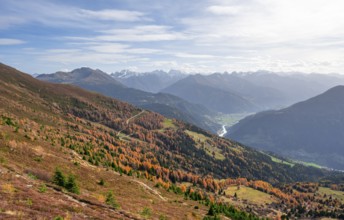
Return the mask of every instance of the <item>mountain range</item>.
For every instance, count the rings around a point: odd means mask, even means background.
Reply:
[[[276,109],[287,106],[314,96],[319,94],[336,85],[344,84],[344,77],[340,75],[331,75],[291,73],[274,73],[263,71],[258,72],[238,73],[216,73],[208,75],[200,75],[202,74],[191,75],[178,81],[165,89],[160,91],[172,94],[194,103],[201,104],[214,111],[230,114],[232,113],[255,112],[270,109]]]
[[[127,70],[123,70],[118,72],[113,73],[110,75],[118,81],[129,87],[149,92],[156,93],[160,92],[163,89],[171,85],[181,79],[187,76],[187,75],[180,71],[176,70],[171,70],[167,72],[161,70],[157,70],[150,72],[138,73],[133,71]]]
[[[237,124],[230,128],[227,136],[247,145],[267,151],[271,151],[294,159],[306,161],[337,169],[344,170],[344,86],[336,86],[319,95],[302,102],[297,103],[289,107],[279,110],[261,112],[243,119]]]
[[[162,90],[163,92],[172,94],[194,103],[201,104],[212,110],[219,112],[226,113],[256,112],[260,110],[260,106],[258,105],[258,101],[255,103],[252,97],[248,97],[247,94],[253,94],[257,96],[261,95],[267,100],[274,97],[275,91],[272,91],[267,88],[263,88],[256,86],[237,77],[227,74],[222,74],[202,75],[198,74],[196,75],[191,75]],[[240,90],[243,93],[239,93]],[[269,95],[269,98],[265,97]]]
[[[185,77],[164,89],[159,93],[151,93],[128,87],[102,71],[88,68],[81,68],[68,72],[58,72],[54,74],[44,74],[37,77],[38,79],[57,83],[73,84],[83,88],[123,100],[140,107],[160,113],[170,118],[176,118],[193,124],[215,133],[219,127],[213,120],[217,113],[257,112],[264,109],[277,108],[318,93],[333,85],[343,83],[344,77],[339,75],[301,74],[275,74],[267,72],[219,74],[203,75],[198,74]],[[341,111],[332,112],[330,111],[340,108],[341,95],[330,97],[325,94],[313,99],[322,100],[325,104],[319,102],[316,106],[311,100],[299,103],[287,108],[279,110],[266,111],[246,118],[230,129],[227,136],[247,145],[286,156],[296,160],[315,162],[324,166],[339,169],[344,169],[344,153],[340,149],[343,144],[341,130],[343,124]],[[151,77],[161,79],[166,75],[180,77],[184,75],[177,71],[168,73],[157,71],[141,74],[125,71],[117,72],[117,78],[136,78],[148,82]],[[326,100],[337,100],[328,106]]]
[[[336,85],[344,84],[344,77],[340,75],[332,74],[274,73],[266,71],[248,72],[216,73],[208,75],[203,75],[199,74],[189,75],[177,70],[171,70],[167,72],[160,70],[149,72],[140,73],[128,70],[124,70],[110,74],[116,81],[109,79],[108,75],[104,78],[103,85],[110,82],[120,88],[121,91],[117,91],[109,94],[108,85],[104,89],[92,88],[94,90],[131,103],[149,109],[159,112],[167,116],[181,119],[192,123],[214,132],[218,127],[207,117],[202,117],[203,114],[213,116],[217,113],[224,113],[228,114],[237,113],[250,113],[264,110],[281,108],[309,98],[319,94]],[[55,82],[72,83],[82,86],[86,83],[81,83],[81,79],[68,79],[61,73],[57,73],[53,76],[40,75],[39,79],[48,80]],[[86,67],[69,72],[74,74],[78,71],[86,71]],[[90,88],[93,80],[87,82],[87,88]],[[177,100],[176,96],[186,101]],[[166,93],[175,97],[165,96]],[[198,104],[198,106],[192,105],[190,103]],[[99,74],[100,70],[94,71]],[[103,77],[106,73],[102,72]],[[200,112],[196,111],[200,108]],[[203,121],[207,122],[202,124]]]
[[[193,125],[173,119],[166,118],[157,113],[135,107],[127,103],[67,84],[57,84],[41,81],[8,66],[0,64],[0,156],[1,186],[0,195],[2,199],[0,217],[14,219],[43,217],[49,219],[62,219],[66,218],[83,219],[87,218],[118,219],[170,219],[230,218],[234,220],[259,219],[258,216],[272,218],[333,216],[341,219],[344,215],[342,203],[336,196],[338,192],[328,186],[340,188],[341,173],[282,161],[234,141],[219,137]],[[299,180],[305,183],[294,183]]]
[[[202,175],[212,174],[217,177],[226,177],[228,172],[237,177],[242,176],[246,176],[252,178],[267,180],[273,183],[281,180],[287,182],[300,178],[304,178],[290,170],[289,172],[290,167],[280,164],[276,164],[267,156],[252,149],[216,136],[195,126],[186,124],[182,122],[168,120],[152,112],[147,112],[147,117],[141,117],[142,121],[138,120],[133,126],[127,126],[121,122],[114,121],[106,112],[109,106],[117,105],[124,109],[119,111],[115,109],[111,110],[121,115],[121,121],[127,121],[133,115],[137,115],[140,110],[130,105],[112,99],[104,100],[106,98],[96,94],[89,93],[80,89],[80,93],[86,93],[79,98],[71,91],[71,98],[65,97],[65,94],[61,94],[60,100],[51,100],[57,103],[62,102],[58,108],[63,110],[70,114],[103,124],[117,130],[121,130],[124,134],[145,140],[149,130],[152,130],[153,143],[166,147],[167,150],[175,151],[176,155],[182,153],[187,157],[189,161],[194,161],[193,166],[203,166],[199,171]],[[251,172],[261,166],[257,164],[262,160],[267,161],[264,163],[273,163],[272,169],[285,169],[289,171],[279,171],[287,175],[272,174],[266,175],[268,170]],[[31,79],[34,85],[35,91],[45,85],[57,88],[68,88],[75,89],[79,94],[78,88],[63,84],[48,84],[42,81]],[[231,164],[238,159],[236,154],[245,155],[245,163],[238,161],[241,165],[232,169],[228,170],[225,164]],[[90,85],[86,84],[89,77],[85,78],[84,74],[80,74],[82,80],[75,83],[75,85],[81,85],[85,88]],[[178,167],[182,166],[184,170],[189,170],[189,164],[174,164],[173,160],[164,162]],[[60,73],[54,74],[42,75],[37,78],[48,77],[61,79]],[[92,74],[92,80],[96,71],[87,68],[87,72]],[[101,84],[104,90],[113,88],[113,83],[107,88]],[[75,69],[73,73],[81,71],[85,73],[85,69]],[[227,150],[227,146],[233,146],[233,152]],[[40,91],[45,96],[50,97],[49,93]],[[93,91],[93,81],[88,89]],[[309,176],[305,178],[314,178],[311,171]],[[138,134],[142,132],[146,135],[142,137]],[[197,157],[192,157],[195,154],[202,153]],[[90,100],[91,103],[83,101],[83,99]],[[160,133],[161,131],[166,132],[167,136]],[[204,141],[202,148],[198,145]],[[301,166],[296,169],[307,169]],[[76,75],[71,72],[66,75]],[[103,76],[112,77],[104,73]],[[72,79],[79,79],[73,76]],[[19,84],[21,80],[17,80]],[[167,129],[164,131],[165,125]],[[254,165],[250,163],[258,163]],[[98,82],[102,80],[95,80]],[[196,142],[192,139],[195,138]],[[49,81],[55,81],[50,79]]]
[[[200,105],[188,102],[180,98],[170,94],[162,93],[151,93],[128,87],[102,71],[84,67],[82,68],[76,69],[70,72],[57,72],[53,74],[42,74],[36,77],[36,79],[57,83],[71,84],[93,91],[133,104],[133,105],[157,112],[171,118],[176,118],[191,123],[215,133],[221,127],[207,117],[215,114],[215,113]]]
[[[281,96],[280,97],[282,101],[278,103],[279,107],[285,107],[310,98],[320,94],[331,88],[335,86],[344,84],[344,76],[339,74],[322,74],[312,73],[308,74],[297,72],[287,72],[283,73],[264,71],[256,71],[258,72],[238,73],[235,72],[231,74],[246,80],[254,84],[264,86],[280,91]]]

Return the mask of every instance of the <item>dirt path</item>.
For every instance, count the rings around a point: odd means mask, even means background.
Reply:
[[[126,120],[126,124],[128,125],[130,121],[131,120],[135,118],[140,116],[142,114],[146,112],[147,111],[143,110],[141,112],[133,116]],[[117,136],[121,135],[119,134],[125,129],[118,131]]]
[[[167,199],[162,196],[161,195],[157,190],[151,188],[151,187],[144,183],[137,180],[133,180],[151,192],[156,195],[159,196],[160,199],[164,201],[167,201]]]
[[[131,120],[137,117],[146,112],[147,111],[143,110],[141,112],[137,114],[126,120],[126,124],[128,124],[130,120]]]

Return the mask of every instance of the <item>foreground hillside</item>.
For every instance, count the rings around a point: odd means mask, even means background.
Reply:
[[[316,184],[301,184],[298,189],[293,181],[311,181],[326,177],[328,171],[297,165],[273,162],[271,157],[236,143],[210,134],[198,128],[175,120],[167,119],[158,114],[137,108],[125,103],[68,85],[51,84],[39,81],[10,67],[0,64],[0,145],[0,149],[1,189],[0,215],[10,219],[43,217],[50,218],[60,217],[78,219],[92,218],[105,219],[115,218],[134,219],[146,218],[161,219],[202,219],[207,213],[210,217],[219,216],[226,216],[232,219],[257,219],[256,215],[264,217],[275,217],[283,215],[296,216],[331,216],[338,217],[343,213],[340,198],[321,199]],[[312,190],[307,194],[300,190],[311,186]],[[340,185],[332,185],[338,187],[334,190],[340,190]]]
[[[244,119],[230,129],[228,137],[235,139],[250,146],[282,154],[296,159],[319,163],[322,165],[338,169],[344,170],[344,96],[344,86],[337,86],[320,95],[305,101],[296,104],[287,108],[276,111],[270,111],[259,113]]]

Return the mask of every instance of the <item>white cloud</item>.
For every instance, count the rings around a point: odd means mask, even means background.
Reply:
[[[230,17],[214,17],[210,16],[202,18],[193,18],[194,23],[191,23],[192,27],[196,23],[203,24],[206,31],[224,38],[232,37],[245,43],[249,42],[255,44],[270,43],[279,43],[303,40],[317,39],[320,37],[324,37],[336,35],[343,35],[344,17],[340,6],[344,6],[344,2],[339,0],[328,1],[322,0],[291,0],[287,1],[257,0],[248,3],[244,1],[241,5],[234,7],[240,7],[242,12]],[[232,6],[224,5],[223,10]],[[200,31],[199,26],[196,27]]]
[[[122,53],[126,51],[129,47],[129,45],[121,44],[113,44],[115,43],[109,44],[95,43],[94,45],[88,46],[85,48],[96,52],[105,53]]]
[[[95,53],[86,53],[82,51],[76,52],[71,51],[69,52],[62,52],[52,53],[48,51],[46,54],[41,55],[38,59],[42,61],[57,62],[57,63],[68,64],[77,64],[81,66],[85,66],[84,65],[89,63],[108,64],[113,64],[121,62],[126,62],[137,57],[129,55],[121,54],[117,54]]]
[[[133,49],[129,49],[125,52],[129,53],[136,54],[158,54],[162,53],[162,50],[158,49],[144,48],[131,48]]]
[[[208,11],[212,13],[218,15],[234,15],[239,13],[241,9],[241,7],[235,6],[230,6],[216,5],[212,5],[207,8],[207,12]]]
[[[244,57],[244,59],[231,59],[230,65],[218,57],[213,59],[217,61],[216,65],[224,68],[251,69],[258,69],[263,68],[273,70],[281,69],[309,71],[326,71],[341,70],[330,60],[339,60],[344,58],[344,41],[344,15],[342,11],[344,2],[339,0],[328,1],[324,0],[284,0],[280,1],[268,0],[251,0],[247,1],[211,1],[209,6],[205,7],[204,12],[197,15],[181,18],[182,24],[186,26],[187,32],[192,34],[194,41],[193,47],[188,48],[189,51],[206,51],[210,55],[226,57]],[[300,59],[304,60],[307,65],[294,65]],[[258,55],[262,58],[254,60]]]
[[[0,47],[1,45],[3,46],[10,45],[14,45],[23,44],[27,42],[18,39],[2,38],[0,38]]]
[[[88,46],[84,47],[84,49],[90,50],[95,52],[104,53],[110,53],[114,54],[118,53],[125,54],[146,54],[157,53],[161,52],[161,50],[148,48],[132,47],[130,45],[126,44],[113,43],[95,42],[90,42],[87,44],[83,44]]]
[[[140,26],[134,26],[130,28],[115,29],[105,30],[100,31],[100,32],[108,34],[135,34],[154,33],[164,33],[172,29],[173,28],[169,26],[159,25],[142,25]]]
[[[187,35],[181,32],[176,32],[171,29],[173,28],[168,26],[150,25],[144,25],[140,26],[137,26],[130,28],[115,29],[103,31],[104,35],[95,36],[94,40],[109,41],[121,41],[136,42],[159,41],[187,40],[185,39],[189,39]]]
[[[178,53],[174,54],[174,56],[182,58],[186,58],[201,59],[211,59],[216,58],[216,56],[205,54],[199,54],[183,53]]]
[[[108,10],[93,11],[91,10],[79,9],[77,15],[81,17],[96,19],[103,20],[123,21],[138,21],[142,19],[144,19],[144,13],[136,11],[118,10],[112,10],[114,9]]]
[[[13,0],[7,1],[2,5],[4,11],[2,11],[3,14],[0,18],[0,28],[6,28],[21,24],[40,23],[48,26],[61,27],[97,28],[108,26],[112,21],[125,22],[146,21],[150,21],[144,13],[137,11],[112,9],[96,10],[92,10],[60,4],[56,4],[49,1],[38,0],[34,1],[24,1]]]
[[[45,51],[48,53],[56,54],[71,53],[75,53],[80,52],[80,49],[50,49]]]
[[[15,25],[21,24],[26,22],[25,19],[17,16],[7,15],[0,15],[0,29],[3,29],[8,28]]]
[[[199,0],[196,6],[195,1],[168,0],[159,2],[149,1],[144,3],[140,0],[124,1],[119,5],[108,0],[103,2],[103,9],[90,4],[86,7],[78,6],[78,1],[73,3],[43,0],[27,1],[7,0],[0,6],[0,28],[10,31],[4,35],[10,39],[0,39],[0,45],[11,45],[24,43],[27,48],[33,47],[37,50],[17,49],[17,54],[23,53],[51,63],[56,62],[72,64],[98,63],[108,68],[127,65],[144,68],[170,68],[197,71],[248,71],[260,69],[275,71],[336,72],[344,72],[344,15],[343,10],[344,4],[343,0],[227,0]],[[28,35],[25,31],[33,27],[42,30],[39,34],[51,31],[51,35],[37,37],[37,43],[32,36],[32,30]],[[44,47],[38,46],[41,39],[45,40]],[[16,37],[15,33],[24,34]],[[28,41],[24,36],[31,36]]]

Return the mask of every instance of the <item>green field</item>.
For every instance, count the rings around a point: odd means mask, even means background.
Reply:
[[[299,161],[295,161],[296,163],[300,163],[306,166],[311,167],[320,168],[318,169],[322,168],[323,168],[323,167],[317,164],[309,162]]]
[[[235,192],[236,194],[238,199],[242,200],[246,200],[250,203],[260,205],[271,204],[272,202],[276,202],[276,198],[271,195],[254,189],[249,187],[244,186],[240,186],[240,188],[239,190],[237,186],[230,186],[225,191],[226,195],[230,196],[234,196]]]
[[[187,130],[185,131],[196,143],[196,147],[199,148],[204,148],[205,151],[208,155],[213,156],[213,152],[215,156],[215,159],[222,160],[226,159],[222,153],[222,150],[211,144],[211,138],[205,136],[205,135],[197,133],[192,131]]]
[[[202,143],[207,141],[211,139],[210,138],[205,136],[205,135],[198,133],[188,130],[185,130],[186,133],[191,136],[194,140],[194,141]]]
[[[319,168],[319,169],[323,168],[323,167],[319,165],[314,163],[301,161],[293,160],[288,160],[288,161],[280,159],[262,151],[260,152],[270,157],[272,161],[277,162],[275,163],[280,163],[285,164],[291,167],[292,167],[296,164],[301,164],[305,166]]]
[[[173,129],[177,128],[175,124],[174,124],[172,119],[167,118],[166,117],[162,123],[163,128],[159,129],[160,132],[162,132],[167,129]]]
[[[271,156],[270,156],[272,160],[273,161],[277,163],[280,163],[285,164],[291,167],[293,167],[295,164],[285,161],[275,157]]]
[[[237,123],[242,119],[249,115],[254,114],[252,113],[239,113],[235,114],[221,114],[216,117],[215,118],[214,120],[218,123],[230,127]]]
[[[331,188],[323,187],[319,187],[318,193],[322,195],[333,196],[331,197],[336,198],[342,201],[344,201],[344,192],[330,189]]]
[[[174,124],[172,119],[165,118],[165,120],[163,122],[163,127],[164,129],[171,128],[176,128],[176,126]]]
[[[296,164],[294,163],[280,159],[276,157],[270,155],[262,151],[260,152],[270,157],[273,162],[284,164],[288,165],[288,166],[292,167]]]

